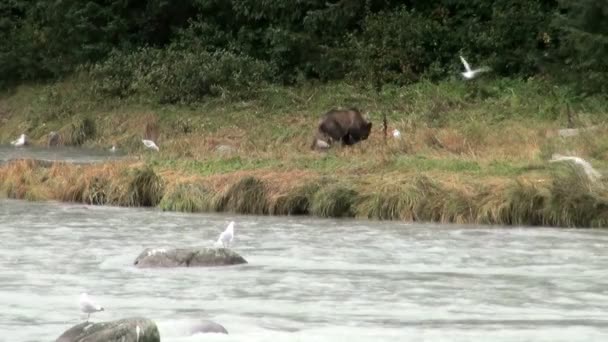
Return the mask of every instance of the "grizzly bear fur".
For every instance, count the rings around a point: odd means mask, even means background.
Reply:
[[[311,148],[313,149],[319,145],[318,140],[323,141],[330,145],[335,141],[341,141],[343,146],[349,146],[361,141],[367,139],[371,131],[372,123],[365,120],[359,110],[354,108],[344,110],[338,109],[333,109],[328,112],[320,119],[317,130]]]

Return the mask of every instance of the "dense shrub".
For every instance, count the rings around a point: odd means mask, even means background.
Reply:
[[[134,0],[63,0],[5,0],[0,5],[0,86],[23,81],[63,77],[84,65],[99,84],[95,90],[110,96],[129,96],[140,93],[153,93],[163,102],[193,101],[230,92],[246,92],[267,79],[287,85],[309,79],[330,80],[350,77],[377,85],[388,83],[405,84],[424,78],[437,79],[449,77],[461,69],[458,54],[466,55],[474,65],[489,64],[500,76],[528,76],[538,74],[553,64],[564,75],[564,81],[578,83],[584,91],[605,91],[608,49],[607,0],[561,0],[561,7],[556,0],[454,0],[420,1],[375,0],[330,2],[323,0],[294,1],[282,0],[189,0],[174,2],[163,0],[138,1]]]
[[[562,0],[560,10],[553,23],[559,31],[559,49],[553,60],[557,77],[567,82],[574,83],[583,93],[606,93],[608,87],[608,0]]]
[[[241,95],[246,94],[271,79],[273,72],[271,67],[266,63],[257,61],[250,57],[239,55],[226,51],[208,52],[204,50],[190,51],[186,50],[145,48],[131,54],[127,53],[114,53],[106,61],[91,66],[89,72],[92,79],[96,80],[92,85],[92,90],[97,93],[108,96],[127,96],[135,94],[146,94],[163,103],[186,102],[193,102],[208,96],[216,96],[234,92]]]

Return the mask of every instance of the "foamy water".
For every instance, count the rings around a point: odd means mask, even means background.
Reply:
[[[50,341],[82,319],[78,307],[78,295],[87,291],[106,310],[92,315],[91,321],[103,321],[135,316],[147,317],[158,323],[162,341],[396,341],[407,340],[448,341],[608,341],[608,232],[599,230],[579,230],[421,225],[398,223],[300,218],[168,213],[151,210],[0,200],[0,341]],[[230,220],[236,221],[234,249],[250,262],[246,265],[215,268],[135,269],[133,260],[145,248],[211,246]],[[193,319],[209,319],[223,325],[231,334],[186,335],[185,321]]]

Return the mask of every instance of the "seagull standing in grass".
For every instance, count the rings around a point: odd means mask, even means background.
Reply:
[[[87,293],[83,293],[80,295],[79,306],[80,304],[80,309],[82,312],[87,314],[87,323],[91,313],[102,311],[104,311],[104,308],[100,306],[93,301],[88,297]]]
[[[401,134],[399,130],[397,129],[393,129],[392,132],[393,137],[397,139],[400,139],[401,138]]]
[[[466,79],[472,79],[476,77],[479,73],[486,72],[492,70],[488,67],[483,67],[473,70],[471,68],[468,62],[461,56],[460,57],[461,61],[464,66],[466,71],[461,73],[464,77]]]
[[[321,140],[322,139],[317,139],[316,142],[316,146],[319,148],[324,149],[328,149],[330,146],[330,144],[325,141]]]
[[[20,147],[25,145],[27,143],[27,139],[25,134],[21,134],[19,138],[11,142],[12,145],[16,147]]]
[[[220,235],[216,243],[216,246],[229,247],[233,240],[234,236],[234,226],[235,222],[231,221],[226,229]]]
[[[569,156],[565,156],[558,154],[553,154],[550,162],[560,162],[558,161],[572,162],[576,165],[580,166],[591,181],[595,181],[601,177],[600,173],[594,169],[590,163],[579,157]]]
[[[150,140],[143,139],[142,141],[146,148],[153,149],[157,151],[159,151],[159,147],[156,145],[154,141]]]

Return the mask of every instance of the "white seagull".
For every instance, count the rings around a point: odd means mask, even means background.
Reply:
[[[153,149],[157,151],[159,151],[159,147],[156,145],[154,141],[150,140],[148,140],[144,139],[143,141],[142,139],[143,144],[147,147],[145,148]]]
[[[581,166],[588,178],[592,181],[594,181],[601,177],[600,173],[594,169],[590,163],[581,158],[572,156],[565,156],[558,154],[553,154],[550,162],[557,162],[561,161],[572,162],[576,165]]]
[[[398,139],[401,138],[401,134],[399,130],[395,129],[393,129],[392,132],[393,137]]]
[[[220,235],[216,243],[216,246],[223,246],[224,248],[229,247],[233,240],[234,236],[234,228],[235,222],[231,221],[226,229]]]
[[[316,145],[317,147],[322,149],[326,149],[330,148],[330,144],[325,141],[321,140],[322,139],[317,139],[316,141]]]
[[[482,67],[478,69],[472,70],[470,66],[466,60],[461,56],[460,57],[460,58],[466,70],[467,71],[460,73],[467,79],[471,79],[475,77],[480,73],[489,71],[492,70],[488,67]]]
[[[95,312],[104,311],[104,308],[98,305],[94,302],[88,297],[87,293],[83,293],[80,295],[79,306],[80,304],[80,309],[82,312],[87,314],[87,321],[89,320],[90,314]]]
[[[20,147],[25,145],[27,142],[27,138],[25,134],[21,134],[19,138],[18,139],[11,142],[12,145],[16,147]]]

